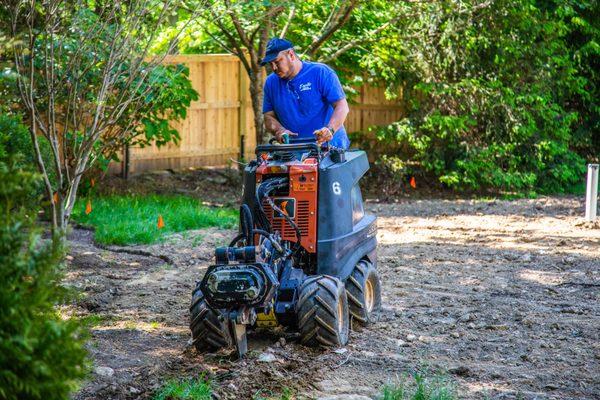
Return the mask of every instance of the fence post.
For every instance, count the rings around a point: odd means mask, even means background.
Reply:
[[[594,221],[597,215],[598,191],[598,180],[599,164],[588,164],[587,186],[586,191],[586,204],[585,221]]]

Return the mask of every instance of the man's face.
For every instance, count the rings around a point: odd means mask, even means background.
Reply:
[[[291,50],[285,50],[280,52],[276,59],[269,63],[274,73],[276,73],[279,77],[283,79],[287,79],[291,77],[292,73],[293,63],[293,59],[294,55]]]

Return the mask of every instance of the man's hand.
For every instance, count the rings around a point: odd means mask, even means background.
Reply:
[[[278,142],[281,143],[289,143],[289,136],[298,136],[298,134],[290,131],[286,129],[280,129],[275,133],[275,137]],[[288,135],[287,142],[285,136],[285,135]]]
[[[321,144],[330,141],[333,137],[333,130],[328,127],[324,127],[320,129],[313,132],[313,133],[316,137],[317,144]]]

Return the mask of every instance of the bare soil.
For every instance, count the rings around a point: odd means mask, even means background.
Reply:
[[[98,315],[89,347],[96,369],[74,399],[121,399],[148,398],[170,378],[195,377],[202,373],[213,382],[217,398],[240,399],[275,395],[288,388],[302,398],[345,399],[376,398],[383,385],[401,379],[404,374],[425,370],[446,375],[462,398],[522,399],[593,399],[600,395],[600,224],[582,224],[583,204],[580,197],[549,197],[532,200],[502,201],[446,200],[407,200],[390,204],[367,203],[368,211],[378,214],[378,266],[383,288],[383,306],[377,323],[364,328],[356,326],[345,349],[314,350],[298,345],[293,335],[277,332],[254,333],[250,337],[250,353],[242,360],[235,360],[227,350],[213,354],[199,354],[191,347],[188,326],[190,292],[211,261],[214,246],[223,245],[234,235],[234,231],[209,229],[172,235],[163,243],[147,246],[101,248],[95,245],[91,231],[76,229],[72,232],[67,281],[84,293],[72,310],[79,315]]]

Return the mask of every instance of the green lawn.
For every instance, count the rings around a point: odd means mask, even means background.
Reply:
[[[143,196],[139,195],[125,196],[114,196],[91,198],[92,212],[86,215],[85,211],[88,198],[80,198],[74,208],[73,219],[80,224],[95,227],[95,241],[104,244],[126,245],[137,244],[148,244],[160,241],[164,234],[208,227],[234,228],[238,220],[238,212],[230,208],[214,208],[203,206],[198,199],[182,196],[169,196],[159,195]],[[158,229],[158,223],[159,215],[163,217],[164,225],[163,229]]]

